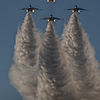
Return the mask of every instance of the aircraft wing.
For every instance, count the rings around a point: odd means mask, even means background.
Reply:
[[[81,8],[79,8],[77,9],[82,10],[89,11],[89,10]]]
[[[32,9],[37,10],[41,10],[43,9],[33,8]]]
[[[59,20],[65,20],[63,19],[54,17],[54,19]]]
[[[50,18],[48,17],[46,18],[42,18],[39,20],[45,20]]]
[[[66,10],[74,10],[76,8],[70,8],[68,9],[63,9]]]
[[[27,10],[29,8],[23,8],[21,9],[17,9],[20,10]]]

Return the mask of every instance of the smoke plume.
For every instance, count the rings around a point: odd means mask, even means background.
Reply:
[[[37,78],[38,62],[39,53],[40,43],[40,35],[36,28],[35,27],[33,19],[31,14],[30,13],[29,11],[26,15],[25,20],[24,18],[24,23],[22,25],[20,30],[19,28],[16,36],[16,40],[14,56],[14,63],[11,67],[9,73],[9,77],[11,81],[11,85],[12,83],[13,85],[23,97],[24,100],[34,100],[36,99],[37,85]]]
[[[40,61],[38,75],[38,100],[66,100],[66,91],[65,93],[64,88],[66,88],[65,83],[66,85],[69,81],[69,78],[67,77],[69,74],[68,70],[66,70],[67,68],[65,68],[65,62],[64,58],[65,59],[61,50],[61,48],[57,35],[56,35],[54,27],[51,22],[49,22],[46,29],[45,38],[43,44],[43,45],[40,52]],[[65,69],[66,71],[65,73]]]
[[[72,100],[100,100],[100,94],[99,96],[100,90],[100,77],[99,66],[98,62],[95,58],[95,54],[94,49],[91,45],[87,36],[87,35],[82,28],[80,22],[79,24],[78,18],[75,12],[71,16],[70,21],[69,19],[68,25],[65,25],[64,30],[62,36],[62,40],[61,42],[63,50],[66,54],[66,56],[67,66],[71,68],[71,75],[72,79],[71,80],[73,84],[72,83],[74,94],[74,99]]]

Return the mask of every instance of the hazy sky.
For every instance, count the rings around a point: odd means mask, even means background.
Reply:
[[[34,7],[39,8],[44,10],[42,11],[36,11],[33,15],[32,13],[33,17],[36,27],[36,28],[40,29],[42,33],[44,33],[47,26],[47,22],[44,20],[38,20],[41,18],[50,16],[50,14],[52,14],[56,17],[66,19],[63,21],[57,21],[56,24],[54,24],[57,35],[60,37],[63,31],[64,23],[68,24],[67,23],[67,22],[69,19],[72,13],[73,12],[68,11],[64,11],[64,9],[71,8],[75,6],[76,5],[79,7],[84,8],[90,10],[81,12],[81,14],[77,14],[79,18],[80,23],[81,23],[83,28],[88,35],[89,38],[91,43],[95,49],[96,55],[96,57],[100,63],[100,48],[99,44],[100,40],[100,24],[100,9],[99,11],[100,4],[100,0],[59,0],[55,0],[57,1],[54,5],[51,1],[48,5],[46,2],[46,0],[2,0],[0,3],[0,13],[1,11],[0,18],[0,100],[22,100],[22,98],[18,92],[16,90],[10,83],[9,79],[8,78],[8,72],[10,68],[13,63],[13,55],[15,42],[15,38],[17,33],[17,27],[21,25],[26,14],[26,12],[25,11],[17,10],[24,7],[28,7],[30,4]]]

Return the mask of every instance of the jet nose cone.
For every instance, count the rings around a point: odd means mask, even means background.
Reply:
[[[77,5],[75,5],[75,8],[77,8]]]
[[[28,6],[31,7],[31,5]]]

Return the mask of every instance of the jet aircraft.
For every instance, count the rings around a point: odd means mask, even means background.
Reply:
[[[50,15],[50,17],[48,17],[40,19],[41,20],[47,20],[47,22],[54,21],[52,22],[56,22],[56,20],[65,20],[63,19],[58,18],[54,17],[53,16],[53,15]]]
[[[20,9],[17,10],[26,10],[26,12],[30,12],[30,11],[34,13],[36,9],[37,10],[41,10],[43,9],[33,8],[30,4],[29,7]]]
[[[48,3],[51,1],[55,3],[55,0],[47,0],[47,4]]]
[[[65,9],[66,10],[72,10],[72,12],[76,12],[80,13],[82,9],[84,11],[89,11],[89,10],[81,8],[78,8],[77,5],[73,8]]]

